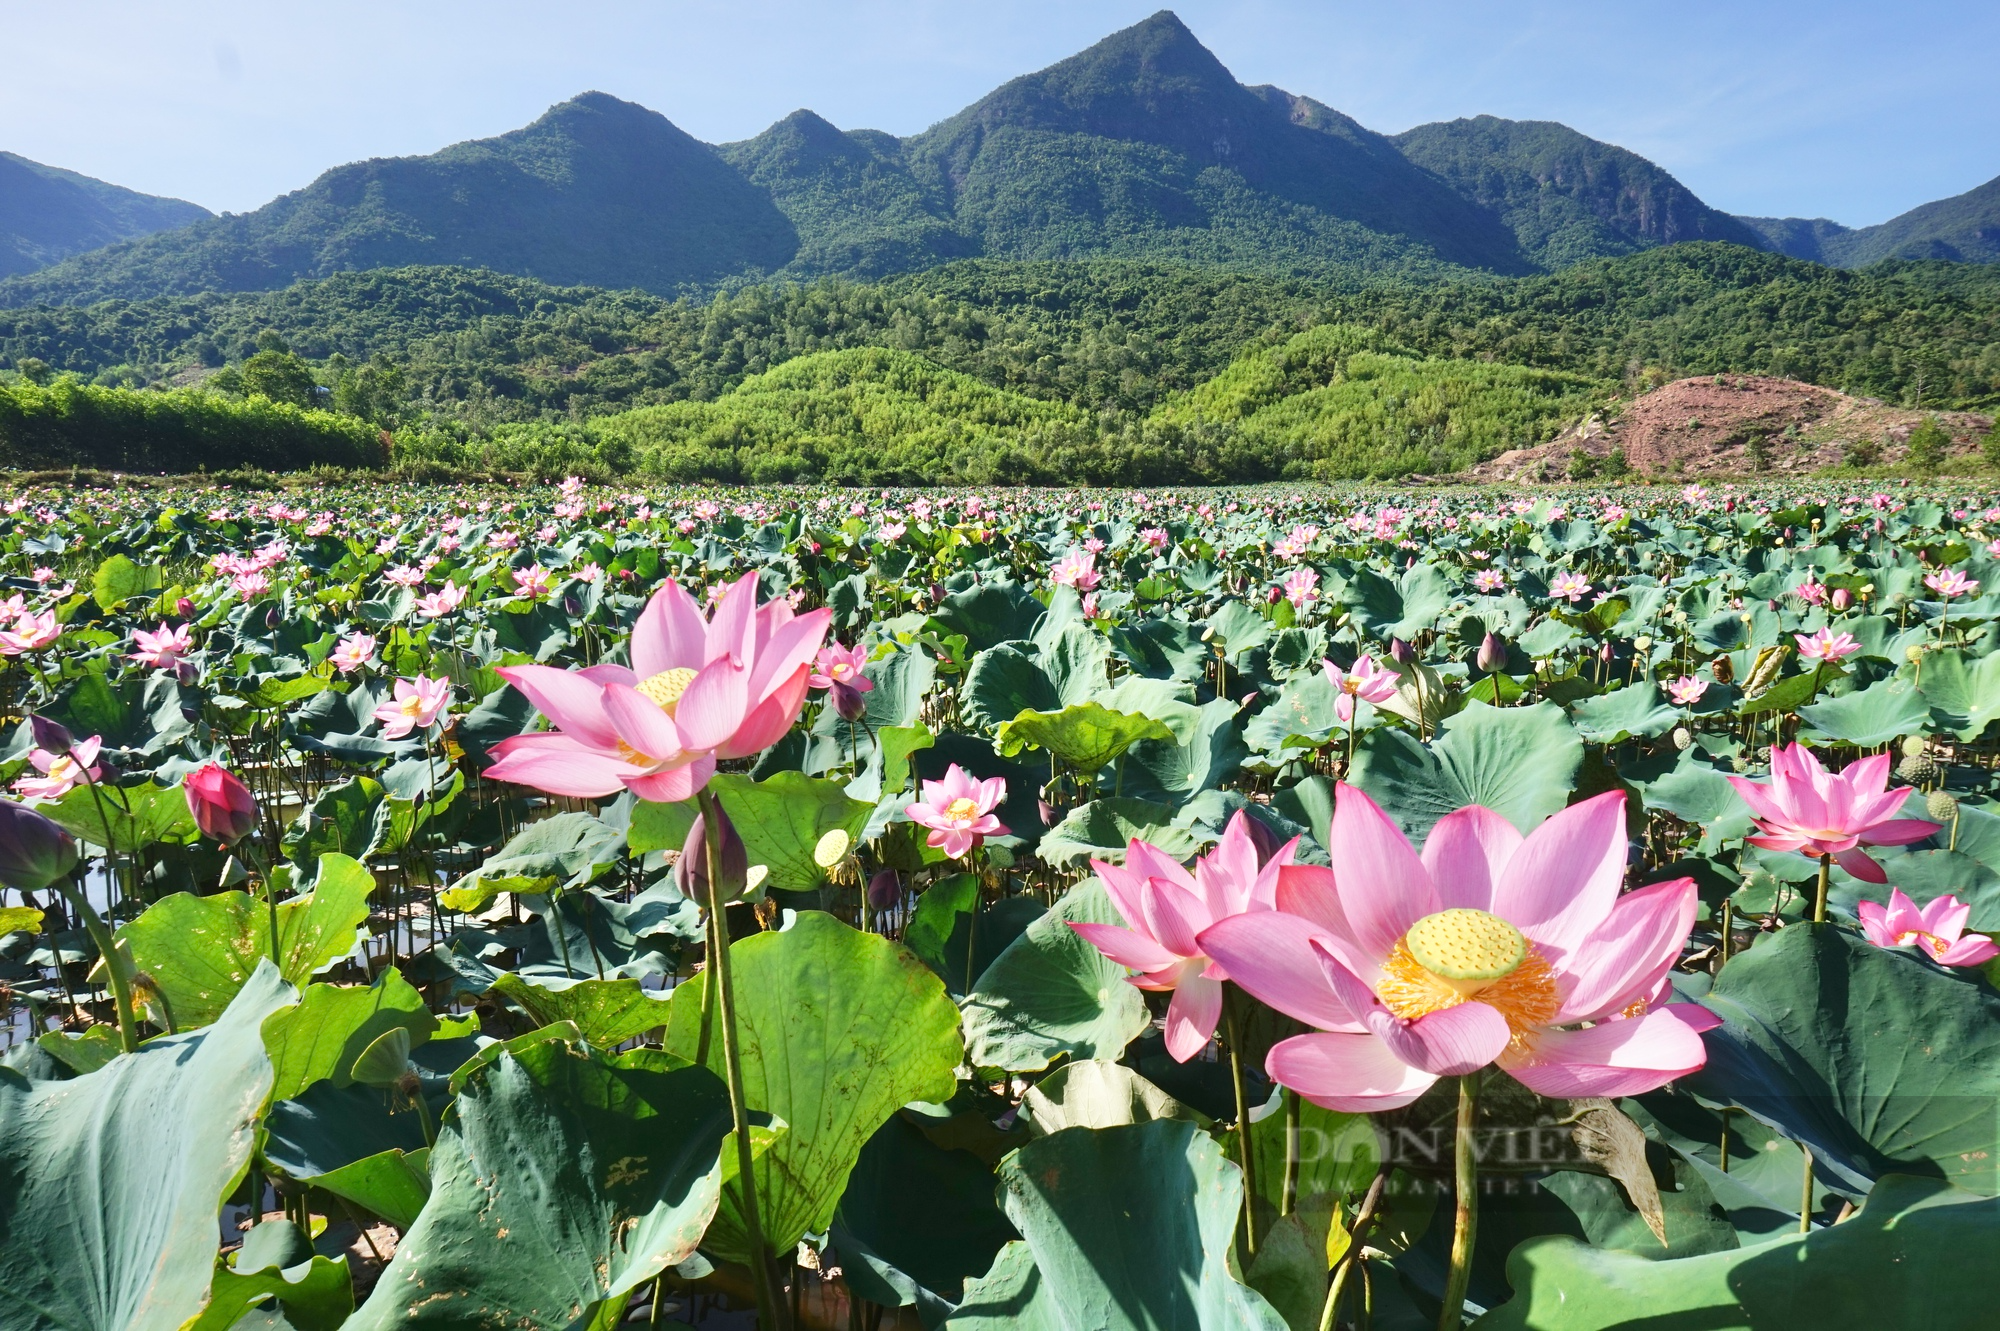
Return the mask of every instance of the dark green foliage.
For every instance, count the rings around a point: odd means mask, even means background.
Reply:
[[[1498,214],[1515,234],[1524,253],[1540,267],[1556,270],[1585,260],[1689,240],[1718,240],[1758,248],[1761,236],[1741,221],[1707,206],[1665,170],[1628,150],[1597,141],[1557,123],[1480,117],[1418,126],[1392,139],[1410,160],[1444,178],[1463,195]]]
[[[242,402],[199,391],[160,393],[96,387],[65,379],[45,388],[27,384],[0,388],[0,466],[15,468],[87,467],[114,471],[183,473],[244,467],[286,472],[322,465],[354,468],[380,466],[384,459],[377,428],[356,419],[255,397]]]
[[[0,152],[0,277],[31,272],[74,255],[126,239],[181,226],[209,216],[208,211],[192,203],[142,194],[62,169],[46,166],[7,152]]]
[[[1907,442],[1906,462],[1910,468],[1924,474],[1933,473],[1943,464],[1946,450],[1951,442],[1951,434],[1941,426],[1935,417],[1926,419],[1911,432]]]
[[[273,349],[260,351],[243,364],[239,372],[240,391],[247,395],[261,395],[273,401],[302,407],[314,405],[318,390],[311,368],[291,352]]]

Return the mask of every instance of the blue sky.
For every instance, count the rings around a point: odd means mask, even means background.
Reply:
[[[563,4],[459,0],[321,0],[313,6],[220,0],[168,6],[151,0],[0,0],[9,76],[0,82],[0,148],[143,190],[242,212],[354,158],[421,153],[519,126],[573,93],[593,87],[645,104],[709,142],[747,137],[801,105],[845,127],[916,133],[1012,76],[1044,66],[1153,11],[1159,0],[880,0],[569,0]],[[1319,99],[1384,132],[1474,113],[1559,121],[1654,158],[1714,206],[1738,213],[1819,216],[1861,226],[2000,176],[2000,98],[1994,95],[2000,7],[1991,0],[1817,0],[1510,2],[1497,0],[1184,0],[1175,10],[1244,83],[1272,83]]]

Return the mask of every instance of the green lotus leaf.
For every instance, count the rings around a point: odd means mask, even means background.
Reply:
[[[586,1042],[599,1049],[609,1049],[667,1023],[669,1002],[644,990],[637,979],[585,980],[566,983],[555,980],[532,981],[507,972],[496,981],[491,991],[503,996],[523,1010],[538,1027],[558,1022],[571,1022]]]
[[[1349,781],[1367,793],[1412,839],[1423,839],[1439,818],[1456,809],[1473,803],[1494,809],[1525,832],[1565,806],[1582,759],[1582,742],[1556,703],[1544,702],[1526,707],[1494,707],[1475,703],[1443,721],[1437,739],[1427,746],[1402,730],[1380,729],[1370,732],[1357,747],[1355,766]]]

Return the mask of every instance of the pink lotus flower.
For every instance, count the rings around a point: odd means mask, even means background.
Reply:
[[[706,785],[718,759],[749,757],[777,742],[795,721],[805,698],[812,661],[832,616],[827,608],[796,617],[783,597],[757,605],[754,573],[729,586],[707,620],[695,600],[677,583],[670,580],[652,597],[629,639],[631,666],[603,665],[572,671],[526,664],[500,670],[558,729],[503,740],[487,776],[563,795],[594,798],[629,788],[645,801],[682,802]]]
[[[1344,670],[1331,660],[1323,659],[1323,668],[1327,678],[1337,693],[1336,712],[1338,719],[1344,723],[1353,720],[1355,698],[1359,698],[1376,705],[1389,701],[1396,693],[1401,679],[1395,672],[1378,667],[1369,654],[1362,654],[1350,669]]]
[[[441,618],[453,613],[463,605],[466,599],[465,589],[454,582],[446,582],[439,591],[420,598],[416,605],[417,612],[427,618]]]
[[[381,736],[388,740],[400,740],[414,731],[428,731],[440,712],[449,706],[452,696],[452,687],[447,679],[420,675],[413,680],[399,678],[394,683],[393,700],[376,706],[372,714],[381,727]]]
[[[378,640],[374,636],[358,632],[344,636],[328,658],[343,675],[368,667],[372,663]]]
[[[1130,840],[1123,868],[1092,859],[1092,867],[1130,927],[1071,922],[1070,927],[1112,961],[1138,972],[1127,981],[1142,989],[1173,992],[1166,1019],[1165,1035],[1167,1050],[1177,1062],[1185,1062],[1203,1050],[1211,1039],[1222,1008],[1225,971],[1201,950],[1196,937],[1213,922],[1248,912],[1274,910],[1280,876],[1290,864],[1298,839],[1288,842],[1260,867],[1257,846],[1239,809],[1212,853],[1196,861],[1192,874],[1158,848],[1136,839]]]
[[[1549,587],[1549,594],[1552,599],[1566,600],[1573,604],[1591,592],[1590,581],[1578,572],[1566,571],[1557,575]]]
[[[413,565],[404,564],[392,567],[383,574],[385,581],[400,587],[413,588],[421,585],[424,580],[423,570]]]
[[[1933,573],[1924,577],[1924,585],[1946,600],[1976,592],[1980,584],[1977,580],[1968,579],[1961,570],[1949,569]]]
[[[1480,570],[1473,575],[1473,582],[1475,589],[1482,593],[1498,592],[1506,586],[1505,574],[1498,569],[1488,568]]]
[[[200,831],[225,845],[233,845],[255,829],[259,811],[258,801],[240,779],[216,763],[210,761],[188,774],[183,781],[184,797]]]
[[[989,836],[1004,834],[1010,830],[990,812],[1008,795],[1004,776],[978,781],[956,764],[950,764],[942,781],[923,781],[920,800],[907,805],[906,812],[912,821],[931,829],[928,844],[941,849],[952,859],[963,857]]]
[[[38,747],[31,750],[29,760],[41,776],[25,776],[15,781],[12,788],[26,797],[57,800],[81,782],[96,782],[101,776],[101,769],[95,765],[101,746],[101,737],[93,736],[73,745],[67,753],[58,754]]]
[[[517,595],[527,599],[538,599],[547,595],[552,591],[555,581],[555,577],[537,562],[525,568],[512,570],[511,576],[516,588]]]
[[[868,655],[860,646],[844,647],[837,643],[830,643],[817,653],[814,672],[809,676],[808,683],[811,688],[830,689],[837,684],[845,686],[860,694],[872,691],[874,684],[863,672]]]
[[[1317,585],[1319,581],[1319,574],[1310,567],[1301,567],[1288,575],[1283,584],[1285,597],[1296,609],[1303,611],[1313,601],[1318,599]]]
[[[252,569],[237,574],[232,578],[231,587],[244,602],[249,602],[270,591],[272,586],[269,576],[261,570]]]
[[[157,632],[135,629],[133,637],[138,650],[130,654],[130,659],[156,668],[171,669],[192,650],[191,632],[187,624],[171,628],[162,621]]]
[[[1862,759],[1831,775],[1802,743],[1788,747],[1772,750],[1770,781],[1759,782],[1730,774],[1727,778],[1750,807],[1761,834],[1747,838],[1750,844],[1777,851],[1796,851],[1810,857],[1831,856],[1851,875],[1873,884],[1887,881],[1882,868],[1860,848],[1866,845],[1905,845],[1939,832],[1941,825],[1925,820],[1896,817],[1913,788],[1887,789],[1891,758],[1883,753]]]
[[[1865,900],[1859,903],[1858,911],[1866,938],[1874,945],[1886,948],[1917,947],[1941,965],[1965,967],[1980,966],[2000,954],[2000,945],[1983,935],[1962,936],[1970,914],[1970,905],[1958,902],[1953,894],[1942,895],[1920,910],[1899,888],[1892,889],[1888,906]]]
[[[62,626],[57,623],[53,609],[38,614],[28,613],[21,614],[8,629],[0,630],[0,655],[16,656],[51,645],[61,636]]]
[[[1826,604],[1829,593],[1825,585],[1809,579],[1793,589],[1807,604],[1815,606]]]
[[[1699,701],[1709,687],[1708,682],[1688,675],[1683,675],[1665,686],[1671,701],[1677,706],[1691,706]]]
[[[1101,580],[1101,575],[1095,569],[1095,555],[1087,550],[1074,548],[1056,564],[1050,575],[1050,581],[1057,586],[1070,586],[1081,592],[1094,590]]]
[[[1835,663],[1862,650],[1858,641],[1849,633],[1834,634],[1829,628],[1823,627],[1812,635],[1794,634],[1802,660]]]
[[[1535,1092],[1552,1097],[1620,1096],[1654,1089],[1703,1065],[1706,1052],[1697,1032],[1717,1022],[1699,1005],[1666,1004],[1668,972],[1687,939],[1697,903],[1692,879],[1655,884],[1621,896],[1627,848],[1623,793],[1608,792],[1558,813],[1524,838],[1503,816],[1480,806],[1461,808],[1438,822],[1419,854],[1367,795],[1341,782],[1331,834],[1337,867],[1293,866],[1280,877],[1275,911],[1240,914],[1209,926],[1196,941],[1246,992],[1322,1032],[1292,1037],[1273,1048],[1265,1066],[1273,1078],[1323,1107],[1368,1113],[1410,1104],[1441,1076],[1462,1075],[1495,1063]]]

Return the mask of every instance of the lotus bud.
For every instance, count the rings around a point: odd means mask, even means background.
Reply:
[[[1392,659],[1402,665],[1408,665],[1416,661],[1416,652],[1409,642],[1399,637],[1393,637],[1390,642],[1389,653]]]
[[[844,720],[850,723],[859,723],[867,714],[866,699],[862,693],[846,683],[836,680],[831,683],[829,693],[836,713]]]
[[[1283,596],[1283,591],[1281,587],[1277,585],[1272,585],[1266,589],[1266,599],[1268,604],[1276,604]]]
[[[1852,606],[1854,599],[1852,592],[1847,587],[1841,587],[1834,590],[1831,597],[1831,607],[1838,612],[1844,612]]]
[[[176,663],[175,670],[177,682],[182,686],[191,687],[199,681],[199,671],[193,662],[183,659]],[[195,720],[200,716],[198,707],[195,716],[188,719]]]
[[[1054,827],[1060,820],[1060,811],[1045,798],[1038,798],[1038,815],[1044,827]]]
[[[929,586],[929,597],[932,604],[941,604],[947,594],[942,583],[933,581]]]
[[[581,600],[573,593],[565,594],[563,602],[563,607],[566,615],[573,619],[581,617],[583,612]]]
[[[199,830],[225,845],[233,845],[255,829],[258,813],[258,802],[241,780],[217,764],[210,762],[190,773],[183,781],[184,794]]]
[[[708,862],[705,813],[699,813],[694,819],[675,867],[675,884],[684,896],[706,902],[708,889]],[[728,815],[718,805],[720,838],[718,895],[722,901],[733,900],[745,890],[748,878],[748,861],[746,848]]]
[[[1489,631],[1484,637],[1477,656],[1477,664],[1479,669],[1490,674],[1498,671],[1506,664],[1508,653],[1506,642],[1499,634]]]
[[[903,889],[899,875],[892,869],[884,868],[869,878],[866,890],[868,904],[876,911],[886,911],[894,908],[902,901]]]
[[[29,719],[35,747],[52,754],[61,755],[66,754],[74,747],[74,739],[70,731],[60,723],[39,715],[31,715]]]
[[[1609,640],[1601,644],[1598,653],[1599,658],[1602,662],[1609,663],[1616,659],[1613,645]]]
[[[195,613],[196,605],[192,598],[185,596],[178,598],[175,604],[176,614],[183,619],[191,618]]]
[[[24,892],[40,891],[69,874],[78,862],[78,847],[69,833],[54,821],[22,804],[0,800],[0,884]]]
[[[1952,795],[1943,790],[1931,791],[1926,798],[1927,813],[1932,820],[1941,823],[1951,823],[1957,818],[1959,803]]]
[[[280,607],[275,601],[267,610],[264,619],[264,628],[268,631],[275,630],[281,622]]]

